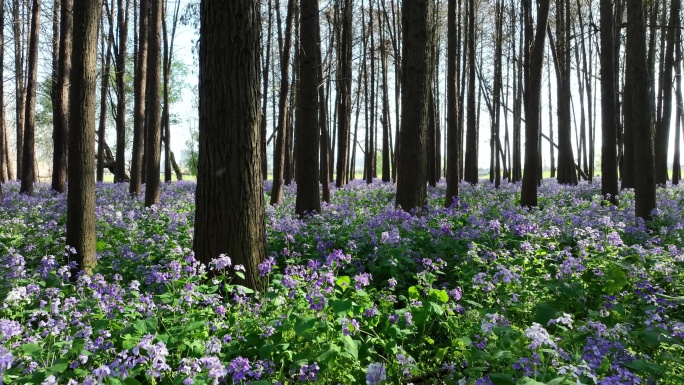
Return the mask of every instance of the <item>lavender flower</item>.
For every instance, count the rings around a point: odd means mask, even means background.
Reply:
[[[367,369],[366,380],[366,385],[378,385],[387,379],[386,375],[386,371],[384,363],[373,362],[369,365]]]

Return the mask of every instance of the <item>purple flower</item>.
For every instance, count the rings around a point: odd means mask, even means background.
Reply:
[[[373,362],[369,365],[367,369],[366,380],[366,385],[377,385],[381,384],[381,382],[386,380],[386,371],[384,363]]]
[[[271,256],[266,259],[260,264],[258,266],[258,270],[260,274],[262,277],[268,274],[272,271],[276,264],[275,258]]]
[[[234,383],[246,379],[247,373],[250,371],[251,367],[249,359],[241,357],[237,357],[229,363],[227,373],[232,375],[232,379]]]
[[[210,266],[214,266],[215,271],[216,270],[223,270],[230,267],[232,264],[231,258],[225,255],[225,254],[221,254],[216,258],[210,261]]]
[[[544,327],[537,323],[533,323],[532,326],[525,330],[525,336],[531,339],[532,341],[527,347],[533,350],[545,345],[555,349],[556,345]]]

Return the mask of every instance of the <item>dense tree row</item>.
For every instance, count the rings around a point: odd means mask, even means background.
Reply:
[[[170,150],[170,111],[175,31],[182,14],[185,23],[199,25],[199,146],[195,253],[204,263],[224,252],[247,268],[243,284],[260,287],[256,266],[264,257],[263,181],[273,169],[270,205],[282,202],[282,185],[297,182],[296,212],[302,217],[321,211],[321,201],[330,201],[330,182],[340,188],[356,177],[357,149],[363,153],[363,178],[370,184],[381,173],[382,180],[397,182],[396,205],[420,213],[426,201],[426,187],[446,176],[445,206],[458,203],[459,183],[479,183],[480,137],[489,143],[489,179],[496,189],[503,180],[522,183],[521,205],[537,207],[537,187],[542,177],[542,150],[548,143],[551,173],[560,183],[573,185],[583,178],[591,183],[595,165],[596,127],[600,127],[602,192],[617,205],[620,188],[636,188],[636,216],[649,220],[655,207],[655,186],[668,182],[670,131],[674,125],[675,144],[672,183],[680,182],[679,145],[682,115],[680,1],[590,1],[418,0],[412,1],[338,0],[238,1],[189,3],[181,13],[180,2],[167,0],[57,0],[50,2],[12,0],[0,5],[0,16],[11,21],[0,36],[9,31],[14,42],[12,56],[0,50],[14,65],[14,93],[1,89],[1,96],[12,95],[17,146],[12,160],[4,102],[0,114],[0,180],[21,179],[21,191],[31,196],[36,178],[36,91],[38,87],[38,55],[42,13],[52,15],[52,71],[49,79],[53,134],[52,188],[57,192],[68,191],[67,241],[75,250],[79,267],[90,271],[94,265],[94,181],[102,181],[105,167],[112,172],[116,183],[129,183],[132,195],[140,195],[145,182],[145,206],[158,204],[163,142],[164,179],[170,181],[174,157]],[[104,140],[109,113],[117,136],[114,154]],[[126,147],[133,144],[129,171],[126,167]],[[542,103],[545,81],[549,99]],[[96,105],[99,72],[99,115]]]

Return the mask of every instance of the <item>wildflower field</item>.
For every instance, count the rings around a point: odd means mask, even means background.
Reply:
[[[260,294],[232,285],[226,276],[241,271],[222,255],[207,267],[199,264],[192,255],[195,183],[181,182],[163,185],[161,205],[145,210],[141,200],[128,197],[128,185],[99,184],[97,190],[99,273],[70,283],[65,240],[66,196],[53,194],[47,185],[39,185],[35,197],[18,195],[19,184],[4,184],[5,197],[0,209],[0,376],[5,384],[339,384],[682,384],[684,375],[684,189],[671,186],[658,189],[658,213],[648,226],[634,218],[633,192],[623,192],[618,208],[602,203],[598,182],[568,188],[546,180],[540,190],[540,208],[529,211],[519,207],[519,185],[505,184],[498,191],[486,183],[463,187],[460,204],[444,209],[444,184],[429,190],[429,211],[416,217],[394,208],[394,184],[356,182],[332,192],[332,203],[323,207],[321,214],[302,221],[294,217],[294,189],[287,186],[283,205],[267,208],[268,258],[259,268],[268,285]],[[206,280],[207,270],[217,268],[219,278]]]

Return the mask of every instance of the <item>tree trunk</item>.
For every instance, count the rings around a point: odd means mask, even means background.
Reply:
[[[96,265],[95,186],[93,173],[95,156],[94,151],[97,55],[98,23],[102,9],[102,0],[76,0],[73,9],[73,55],[69,107],[69,122],[70,128],[68,138],[69,145],[68,172],[69,187],[67,197],[66,243],[76,251],[70,257],[78,264],[71,272],[71,279],[75,281],[79,270],[83,270],[87,274],[92,274]]]
[[[618,187],[617,158],[617,130],[615,106],[615,82],[613,70],[614,66],[613,46],[614,38],[612,0],[601,0],[600,6],[601,44],[601,54],[600,58],[601,68],[601,98],[602,120],[601,177],[601,194],[605,197],[609,197],[612,204],[617,204]]]
[[[25,64],[25,52],[24,37],[25,31],[23,28],[22,14],[21,9],[23,3],[18,0],[13,0],[12,19],[15,55],[15,113],[16,135],[16,173],[18,178],[23,178],[23,143],[25,120],[26,98],[26,92],[24,68]]]
[[[323,62],[321,50],[320,20],[317,12],[314,19],[316,19],[315,28],[316,47],[313,49],[316,56],[316,68],[319,85],[317,85],[318,109],[318,123],[320,126],[320,139],[319,180],[322,186],[322,196],[321,200],[326,203],[330,203],[329,160],[329,149],[328,145],[329,139],[327,120],[326,89],[323,72]],[[316,0],[316,5],[319,2]]]
[[[383,31],[382,22],[380,26],[381,38],[380,45],[382,80],[382,116],[381,121],[383,133],[382,152],[382,181],[387,182],[391,181],[391,174],[390,165],[391,161],[390,156],[390,150],[389,137],[391,128],[390,121],[390,116],[389,101],[387,64],[388,60],[388,46],[390,42],[385,40]]]
[[[164,136],[164,159],[165,167],[164,171],[165,177],[165,182],[171,182],[172,177],[171,174],[172,167],[171,154],[170,112],[169,91],[169,85],[171,77],[173,57],[175,52],[174,49],[174,44],[176,33],[177,24],[179,19],[180,1],[176,1],[172,17],[172,23],[170,35],[169,35],[165,16],[162,18],[163,40],[163,48],[164,52],[163,57],[164,79],[163,89],[164,107],[162,113],[162,121]],[[168,0],[165,0],[165,10],[168,4]]]
[[[149,27],[149,23],[148,0],[140,0],[140,10],[138,43],[136,59],[137,60],[134,81],[134,106],[133,121],[134,125],[133,142],[131,165],[131,180],[129,188],[129,193],[136,196],[141,194],[143,175],[143,169],[145,141],[145,131],[147,88],[147,74]]]
[[[7,138],[6,129],[7,131],[6,120],[6,115],[4,95],[4,80],[0,84],[0,206],[2,201],[2,192],[1,183],[4,183],[8,181],[7,165],[8,161],[7,153],[9,148],[6,138]],[[0,62],[4,62],[4,28],[0,28]],[[4,20],[5,13],[4,12],[4,0],[0,4],[0,20]],[[0,65],[0,79],[4,79],[4,65]]]
[[[338,188],[346,185],[348,181],[346,172],[349,160],[349,143],[350,137],[351,103],[352,65],[352,55],[353,33],[352,16],[353,4],[352,0],[342,0],[341,37],[339,41],[339,46],[338,87],[338,133],[338,144],[336,175],[336,185]]]
[[[649,78],[646,56],[646,28],[642,0],[630,0],[627,6],[628,18],[626,51],[627,55],[627,82],[631,83],[631,94],[626,94],[627,98],[631,95],[632,103],[630,117],[633,123],[634,147],[635,191],[635,215],[645,220],[651,220],[652,212],[656,207],[654,160],[654,145],[652,133],[653,129],[650,112],[651,108],[651,100],[648,87],[649,82],[644,80]]]
[[[681,179],[680,152],[681,123],[684,116],[684,101],[682,97],[681,70],[682,55],[681,40],[681,32],[678,28],[675,37],[676,56],[675,61],[675,73],[676,95],[677,107],[676,111],[675,138],[674,150],[673,171],[672,181],[673,185],[678,185]]]
[[[26,96],[25,123],[24,132],[22,161],[23,165],[20,192],[27,195],[32,196],[34,189],[33,185],[36,181],[35,154],[35,113],[37,82],[38,66],[38,59],[40,15],[40,0],[33,0],[30,33],[28,63],[28,78]]]
[[[462,160],[462,145],[458,131],[459,112],[460,113],[458,100],[459,90],[460,66],[458,56],[460,49],[460,41],[457,28],[457,0],[448,0],[447,43],[447,107],[446,111],[447,115],[447,143],[446,154],[447,158],[446,177],[446,189],[445,206],[449,207],[453,204],[458,204],[460,192],[459,179],[460,164]]]
[[[73,10],[73,0],[55,0],[55,6],[59,5],[60,16],[57,47],[59,47],[57,57],[56,76],[52,79],[55,84],[53,95],[53,158],[52,189],[57,192],[65,192],[67,188],[67,181],[68,119],[69,79],[72,65],[71,58],[72,52],[73,24],[72,14]]]
[[[117,0],[117,35],[115,44],[113,45],[115,58],[116,84],[116,93],[117,99],[115,120],[116,130],[116,171],[114,175],[114,182],[119,183],[125,182],[125,177],[126,172],[125,168],[126,126],[125,80],[128,36],[129,4],[129,0],[126,1],[124,6],[124,0]]]
[[[295,122],[297,139],[295,150],[297,154],[296,159],[297,192],[295,212],[300,218],[316,213],[320,213],[321,208],[319,188],[320,182],[319,152],[320,148],[319,103],[319,55],[315,52],[320,52],[318,35],[319,17],[318,0],[302,0],[300,6],[300,59],[298,68],[300,83],[297,101],[297,118]]]
[[[478,141],[477,112],[475,98],[476,82],[475,78],[476,70],[476,58],[475,43],[476,39],[475,32],[475,0],[468,0],[468,31],[467,44],[468,66],[468,81],[467,104],[467,125],[465,159],[464,180],[469,183],[474,184],[478,184]]]
[[[661,77],[662,101],[662,112],[657,123],[654,141],[655,163],[655,180],[657,185],[665,185],[668,179],[668,154],[670,126],[672,111],[672,95],[675,40],[675,31],[679,29],[680,23],[680,0],[671,0],[670,17],[669,24],[666,30],[666,48],[664,62],[663,76]]]
[[[262,180],[268,180],[268,160],[267,125],[267,118],[269,77],[271,54],[272,31],[273,21],[273,8],[270,0],[268,2],[268,16],[267,31],[265,51],[265,58],[263,64],[263,76],[262,93],[263,101],[261,111],[261,119],[260,123],[261,131],[261,145],[260,149],[261,153],[261,164]],[[275,119],[275,114],[272,118]]]
[[[146,141],[146,177],[145,206],[149,207],[159,203],[160,195],[160,166],[161,132],[160,82],[161,50],[161,25],[163,0],[150,0],[150,10],[147,65],[148,73],[146,90],[148,95],[146,109],[148,117],[148,124]]]
[[[402,33],[404,37],[402,48],[403,65],[402,76],[402,93],[401,150],[398,155],[397,168],[397,182],[396,205],[407,212],[414,210],[421,211],[426,202],[427,162],[426,146],[427,134],[429,94],[432,88],[431,73],[434,69],[431,62],[430,41],[433,30],[433,5],[431,0],[414,0],[409,2],[402,2]]]
[[[270,204],[273,205],[281,203],[283,194],[282,187],[284,177],[286,141],[287,127],[289,87],[290,87],[289,80],[290,55],[292,30],[295,0],[288,0],[284,41],[282,46],[281,65],[280,93],[279,102],[279,115],[278,117],[276,139],[274,146],[273,169],[273,182],[270,199]]]
[[[197,183],[194,249],[198,260],[208,265],[211,260],[224,254],[231,258],[234,265],[243,265],[245,279],[237,279],[237,283],[258,290],[264,286],[257,267],[265,257],[265,244],[266,238],[263,189],[260,166],[259,88],[260,0],[235,0],[220,2],[213,0],[202,0],[200,8],[200,75],[199,86],[200,108],[200,141],[198,179]]]
[[[105,153],[105,134],[107,115],[107,101],[111,60],[110,50],[112,42],[104,32],[104,24],[102,23],[101,55],[102,69],[101,73],[100,102],[100,109],[98,133],[97,164],[96,178],[97,182],[103,182],[105,164],[107,161]]]
[[[550,5],[548,0],[540,0],[537,14],[536,33],[531,51],[525,57],[526,67],[529,74],[526,78],[525,99],[525,162],[521,193],[521,206],[526,207],[537,207],[537,196],[539,157],[538,146],[540,127],[540,115],[539,111],[545,39]],[[531,0],[524,0],[523,4],[528,21],[527,22],[526,38],[528,42],[533,33],[531,22]]]
[[[493,94],[493,100],[494,120],[492,126],[492,130],[493,152],[495,157],[494,174],[494,178],[495,188],[499,188],[501,181],[501,157],[499,156],[500,148],[500,104],[502,84],[502,69],[503,21],[503,5],[501,1],[497,1],[496,6],[496,36],[494,81]]]

